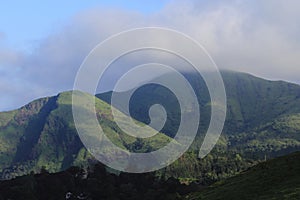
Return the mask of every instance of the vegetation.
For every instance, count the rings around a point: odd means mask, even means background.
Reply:
[[[123,200],[142,199],[164,199],[213,200],[228,200],[226,199],[238,200],[242,199],[249,200],[255,199],[259,200],[268,199],[288,200],[299,199],[300,195],[300,151],[286,156],[267,161],[259,164],[243,172],[238,175],[215,183],[208,187],[204,187],[192,179],[179,180],[183,182],[181,184],[178,179],[170,178],[166,180],[159,178],[153,173],[136,174],[120,173],[119,174],[109,173],[103,165],[97,164],[90,168],[72,167],[62,172],[51,174],[43,168],[39,174],[32,174],[16,178],[12,180],[0,182],[0,199],[17,199],[30,200],[41,199],[45,200],[86,199],[90,200],[103,199],[119,199]]]
[[[198,159],[197,154],[210,120],[210,99],[203,79],[191,73],[185,74],[197,94],[200,106],[201,116],[200,127],[195,141],[189,150],[180,159],[169,166],[156,172],[155,176],[165,181],[173,177],[185,183],[196,182],[202,185],[208,185],[236,175],[254,165],[266,160],[300,150],[300,86],[288,83],[268,81],[247,74],[224,71],[222,74],[227,93],[228,109],[226,121],[223,133],[218,143],[211,153],[203,159]],[[83,146],[76,132],[71,111],[71,92],[65,92],[53,97],[39,99],[15,111],[0,113],[0,170],[2,179],[8,179],[33,172],[38,173],[42,168],[50,172],[56,172],[67,169],[72,166],[89,166],[94,164],[95,160]],[[154,137],[143,139],[133,138],[122,131],[113,120],[109,104],[111,92],[96,96],[101,99],[96,99],[96,107],[98,119],[108,138],[115,144],[122,148],[135,152],[148,152],[158,149],[168,143],[177,131],[180,120],[180,112],[177,101],[171,91],[158,85],[151,84],[138,89],[134,94],[130,102],[130,112],[139,123],[149,123],[148,109],[152,104],[161,103],[166,109],[168,116],[167,122],[161,132]]]
[[[185,195],[193,191],[197,191],[200,187],[195,184],[187,185],[180,184],[178,180],[171,178],[165,181],[157,178],[153,173],[139,174],[132,174],[122,173],[118,175],[106,172],[105,168],[102,164],[98,164],[91,168],[86,169],[77,167],[72,167],[65,171],[53,174],[48,173],[44,168],[40,174],[32,174],[14,179],[13,180],[0,182],[0,199],[12,199],[33,200],[37,199],[50,200],[81,199],[95,200],[98,199],[121,199],[125,200],[142,199],[150,200],[155,199],[169,200],[179,199]]]
[[[238,200],[242,199],[249,200],[255,199],[260,200],[267,200],[271,199],[278,200],[295,200],[300,198],[300,153],[298,152],[262,163],[261,163],[242,173],[236,176],[216,183],[196,193],[187,195],[185,199],[214,200],[220,200],[225,199]]]
[[[0,127],[0,171],[2,171],[2,179],[6,179],[21,175],[30,173],[30,171],[38,172],[44,165],[49,172],[55,172],[63,170],[75,165],[79,166],[84,165],[88,165],[96,161],[87,151],[84,147],[78,136],[73,122],[71,98],[71,92],[66,92],[54,97],[39,99],[11,113],[0,113],[0,118],[10,118],[5,125]],[[119,129],[114,121],[110,111],[110,107],[103,101],[96,99],[96,107],[98,119],[108,138],[115,144],[122,148],[138,152],[145,152],[157,149],[169,142],[170,138],[160,133],[151,138],[140,141],[136,138],[129,136]]]
[[[210,98],[204,81],[201,77],[194,73],[186,73],[185,76],[189,81],[194,89],[199,101],[201,117],[200,126],[196,140],[188,152],[177,161],[167,168],[160,171],[160,173],[167,177],[173,176],[177,178],[186,179],[195,179],[204,184],[211,183],[234,175],[262,161],[300,150],[300,119],[299,115],[300,111],[300,86],[282,81],[270,81],[258,78],[248,74],[226,71],[222,71],[222,75],[224,82],[227,95],[227,115],[223,133],[217,145],[211,153],[205,158],[200,161],[197,157],[197,152],[202,144],[203,138],[208,126],[210,117]],[[150,119],[148,115],[148,111],[151,106],[158,103],[163,105],[168,115],[167,122],[161,131],[172,138],[177,131],[180,120],[180,110],[178,101],[172,92],[165,87],[155,84],[149,84],[137,89],[130,100],[130,114],[136,119],[145,123],[149,123]],[[110,104],[111,92],[95,95]],[[121,110],[123,110],[118,105],[114,105]],[[125,94],[117,93],[121,96]]]

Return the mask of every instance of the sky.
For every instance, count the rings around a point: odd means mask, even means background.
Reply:
[[[124,0],[101,1],[97,0],[81,1],[43,1],[43,2],[35,0],[23,1],[12,0],[1,3],[0,11],[1,15],[0,24],[2,35],[6,40],[6,45],[19,49],[27,51],[32,48],[34,42],[43,38],[50,34],[65,24],[65,22],[73,16],[80,12],[96,8],[124,9],[133,12],[140,12],[146,14],[155,12],[163,7],[166,2],[165,0],[158,0],[141,2],[137,0],[124,1]]]
[[[126,1],[120,0],[101,1],[97,0],[81,1],[19,1],[13,0],[1,3],[0,12],[0,111],[15,109],[39,97],[54,95],[59,92],[72,89],[76,73],[84,59],[96,45],[112,35],[128,29],[151,26],[164,27],[174,29],[190,36],[204,46],[220,69],[227,69],[247,72],[265,78],[273,80],[284,80],[300,84],[300,62],[300,11],[300,1],[294,0],[229,0],[225,1],[217,0],[212,1],[196,0],[154,0],[148,1],[130,0]],[[120,71],[117,65],[112,73]],[[129,58],[125,62],[130,63],[135,62]],[[147,57],[140,56],[141,61]]]

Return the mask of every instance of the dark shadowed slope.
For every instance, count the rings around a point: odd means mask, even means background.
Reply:
[[[261,200],[296,200],[300,199],[300,153],[296,152],[289,155],[277,158],[257,165],[237,176],[218,182],[198,193],[188,195],[186,199],[213,200],[254,200],[252,199]]]

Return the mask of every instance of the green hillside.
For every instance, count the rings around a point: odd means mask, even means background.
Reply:
[[[208,183],[234,175],[243,170],[261,161],[284,155],[300,150],[299,130],[300,122],[300,86],[282,81],[271,81],[262,79],[248,74],[229,71],[222,71],[221,74],[223,78],[227,96],[227,113],[226,120],[222,135],[218,143],[212,152],[205,158],[201,160],[197,159],[197,150],[199,150],[210,119],[210,100],[204,80],[196,74],[192,73],[188,73],[184,74],[191,84],[194,89],[199,101],[201,117],[200,126],[197,137],[189,152],[184,155],[179,162],[178,160],[172,165],[168,167],[161,172],[167,176],[172,176],[189,179],[195,179],[203,183]],[[137,89],[130,100],[130,114],[136,119],[145,123],[149,123],[150,119],[148,115],[148,111],[151,105],[159,103],[164,106],[168,115],[168,119],[164,127],[161,132],[173,137],[177,130],[180,122],[180,111],[178,101],[172,92],[166,88],[155,84],[148,84]],[[110,103],[111,92],[95,95],[105,101]],[[121,111],[122,108],[115,104]],[[122,97],[123,93],[117,93]]]
[[[85,165],[89,162],[96,162],[83,146],[77,134],[74,124],[72,113],[72,92],[65,92],[56,96],[37,100],[15,111],[0,113],[1,124],[0,129],[0,173],[2,170],[2,178],[8,178],[17,175],[25,174],[31,171],[37,172],[43,167],[52,172],[63,170],[73,165]],[[122,148],[128,149],[134,152],[144,152],[157,149],[165,145],[169,141],[168,137],[162,134],[158,134],[151,138],[143,140],[143,145],[141,145],[139,140],[128,135],[121,131],[114,122],[110,110],[110,106],[101,100],[96,99],[96,107],[98,119],[108,138],[115,144]]]
[[[211,200],[238,200],[242,199],[247,200],[254,200],[252,199],[261,200],[295,200],[300,199],[300,153],[299,152],[274,159],[257,165],[237,176],[218,182],[207,188],[197,193],[191,194],[186,196],[186,199]]]
[[[227,113],[225,125],[223,131],[223,146],[233,149],[240,149],[239,151],[253,147],[257,153],[253,156],[256,158],[263,158],[266,153],[266,157],[274,157],[298,150],[300,150],[299,141],[299,126],[300,122],[299,118],[300,110],[300,86],[282,81],[271,81],[258,78],[248,74],[228,71],[222,71],[221,74],[223,78],[227,96]],[[155,84],[148,84],[136,90],[130,101],[130,115],[136,119],[145,123],[149,123],[150,119],[148,115],[148,111],[151,105],[159,103],[164,106],[169,116],[164,128],[160,131],[172,137],[176,132],[180,123],[180,109],[178,101],[172,92],[165,87]],[[210,100],[204,80],[196,74],[192,73],[184,74],[194,89],[199,101],[201,117],[200,126],[198,133],[198,140],[195,144],[195,149],[199,149],[199,146],[209,123],[210,115]],[[95,95],[105,101],[110,103],[111,92]],[[117,94],[122,98],[122,93]],[[121,111],[122,108],[115,104]],[[261,147],[262,145],[270,148]]]
[[[227,98],[227,111],[226,124],[224,128],[224,133],[231,134],[247,131],[251,131],[260,126],[270,122],[279,117],[294,114],[300,113],[300,86],[295,84],[281,81],[271,81],[263,79],[244,73],[228,71],[220,71],[224,82]],[[155,103],[161,103],[167,110],[170,118],[163,130],[168,134],[176,129],[176,126],[179,122],[180,111],[178,101],[172,92],[165,87],[155,84],[148,84],[136,90],[130,101],[131,115],[137,119],[149,124],[148,108]],[[210,117],[210,97],[205,82],[198,74],[192,73],[185,73],[184,75],[189,81],[195,92],[198,98],[201,114],[202,126],[206,126]],[[105,101],[110,103],[111,92],[95,95]],[[122,93],[117,94],[122,98]],[[205,127],[199,130],[205,131]]]
[[[225,71],[222,74],[227,94],[228,110],[224,131],[217,145],[209,155],[202,159],[198,159],[198,151],[200,146],[210,118],[210,99],[204,81],[196,75],[189,73],[185,75],[191,83],[198,97],[201,114],[201,121],[198,136],[189,151],[171,165],[158,171],[156,175],[165,179],[173,176],[183,182],[190,182],[194,181],[206,185],[233,176],[262,161],[300,150],[299,134],[300,130],[300,86],[280,81],[270,81],[261,79],[248,74]],[[71,92],[65,92],[55,96],[36,100],[21,108],[10,112],[0,112],[0,166],[1,178],[5,179],[28,173],[31,171],[38,172],[43,166],[51,172],[61,171],[73,165],[80,166],[96,162],[84,148],[75,129],[71,109]],[[110,108],[110,92],[98,95],[102,100],[96,98],[96,107],[98,120],[112,142],[120,147],[135,152],[149,152],[164,146],[177,131],[180,117],[178,103],[174,96],[168,89],[152,84],[139,88],[134,94],[130,102],[130,114],[139,121],[149,123],[148,111],[150,106],[157,103],[162,104],[166,109],[168,116],[166,124],[162,130],[162,134],[158,134],[154,137],[142,140],[131,137],[122,131],[113,120]]]
[[[225,71],[222,74],[226,90],[228,102],[227,124],[229,132],[233,130],[229,128],[231,127],[242,131],[246,130],[250,130],[260,125],[270,122],[279,117],[287,115],[300,113],[300,86],[298,85],[282,81],[271,81],[262,79],[248,74]]]

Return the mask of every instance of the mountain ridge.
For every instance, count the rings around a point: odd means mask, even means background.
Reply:
[[[298,135],[300,131],[300,86],[283,82],[276,82],[258,79],[251,75],[227,72],[222,73],[229,100],[229,109],[223,133],[215,148],[206,158],[199,160],[197,154],[209,117],[203,117],[205,122],[200,122],[199,134],[189,151],[171,165],[157,172],[158,176],[166,177],[174,177],[189,180],[196,179],[205,185],[227,177],[232,176],[265,159],[287,154],[300,149],[300,139]],[[36,100],[16,110],[9,112],[0,112],[0,170],[4,179],[28,173],[32,171],[37,172],[44,167],[51,172],[63,170],[73,165],[85,165],[96,160],[84,148],[76,132],[71,111],[71,90],[52,97],[48,97]],[[168,106],[167,110],[171,111],[168,117],[170,118],[163,130],[161,135],[156,139],[146,141],[134,139],[121,131],[113,121],[108,100],[109,93],[102,94],[107,103],[101,100],[96,99],[96,106],[101,117],[100,121],[108,133],[110,139],[118,146],[135,152],[151,151],[164,145],[172,134],[176,132],[178,113],[171,102],[177,102],[167,96],[166,89],[151,85],[150,89],[157,89],[152,91],[147,87],[137,92],[131,101],[131,110],[135,119],[145,123],[149,122],[148,107],[159,99]],[[202,116],[209,116],[209,97],[203,81],[193,74],[184,74],[192,84],[198,95],[203,95],[199,98]],[[148,94],[156,92],[139,102],[137,97],[143,97],[144,93]],[[254,101],[258,94],[261,101]],[[277,105],[280,109],[276,110]]]

